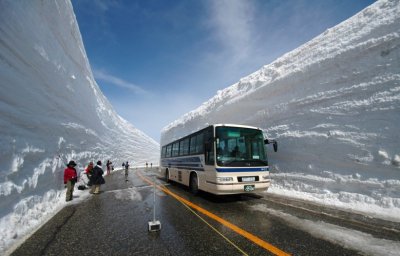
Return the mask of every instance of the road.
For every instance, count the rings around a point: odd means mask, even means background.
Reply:
[[[400,246],[400,235],[398,223],[384,222],[363,216],[324,208],[316,205],[308,205],[303,202],[271,195],[267,196],[254,194],[247,196],[215,196],[205,193],[194,196],[184,187],[177,184],[166,184],[164,180],[158,178],[150,169],[131,169],[127,182],[122,171],[117,171],[106,177],[106,184],[102,186],[102,193],[98,195],[90,195],[83,201],[69,205],[62,210],[14,251],[11,255],[227,255],[365,255],[366,251],[350,246],[337,237],[333,239],[324,234],[329,230],[322,230],[327,227],[343,227],[359,230],[355,231],[388,242],[388,254]],[[157,232],[148,232],[148,222],[153,219],[154,181],[157,185],[155,200],[156,204],[156,220],[161,221],[161,230]],[[325,225],[307,229],[316,223],[330,223]],[[375,254],[380,247],[367,253]]]

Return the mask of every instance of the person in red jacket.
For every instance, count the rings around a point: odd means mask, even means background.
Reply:
[[[91,177],[94,165],[92,161],[90,161],[90,162],[86,169],[85,168],[85,172],[86,174],[88,179],[90,180],[90,176]]]
[[[67,167],[64,171],[64,185],[65,183],[67,188],[66,195],[66,201],[71,201],[73,198],[73,193],[75,184],[77,181],[77,173],[75,168],[76,164],[72,159],[67,165]]]

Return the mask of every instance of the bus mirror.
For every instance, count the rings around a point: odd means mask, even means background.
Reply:
[[[272,140],[266,139],[264,139],[264,143],[267,144],[271,144],[272,142],[273,146],[274,152],[277,152],[278,148],[278,144],[276,140],[270,139]]]
[[[274,141],[273,144],[274,152],[277,152],[278,148],[278,144],[277,141]]]

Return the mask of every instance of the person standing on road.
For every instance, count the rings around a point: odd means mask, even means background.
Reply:
[[[101,160],[97,161],[97,165],[93,168],[93,172],[91,177],[91,181],[92,187],[90,193],[93,194],[99,194],[100,192],[100,186],[101,184],[105,184],[105,181],[103,177],[103,173],[104,173],[101,167],[102,165]]]
[[[73,193],[75,184],[77,181],[77,173],[75,168],[76,164],[72,159],[67,165],[67,167],[64,171],[64,183],[67,189],[66,194],[66,200],[67,202],[72,200],[73,198]]]
[[[125,180],[128,181],[128,178],[129,164],[127,160],[125,164],[124,163],[125,171]]]
[[[107,170],[107,175],[110,175],[112,164],[113,163],[109,160],[108,159],[106,164]]]

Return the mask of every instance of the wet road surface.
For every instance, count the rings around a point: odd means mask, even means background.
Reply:
[[[190,194],[186,188],[177,184],[168,185],[149,170],[135,169],[130,171],[127,182],[122,171],[117,171],[106,177],[106,184],[101,187],[102,193],[98,195],[91,195],[82,202],[65,207],[18,248],[11,255],[286,255],[360,255],[360,253],[312,236],[310,234],[288,224],[281,218],[255,209],[262,206],[279,208],[283,205],[288,205],[287,211],[297,211],[286,202],[264,198],[256,195],[219,197],[204,193],[197,196]],[[155,182],[160,186],[156,191],[156,220],[161,221],[161,230],[157,232],[148,232],[148,222],[153,219],[153,187],[148,182]],[[188,201],[193,207],[188,206],[179,199]]]

